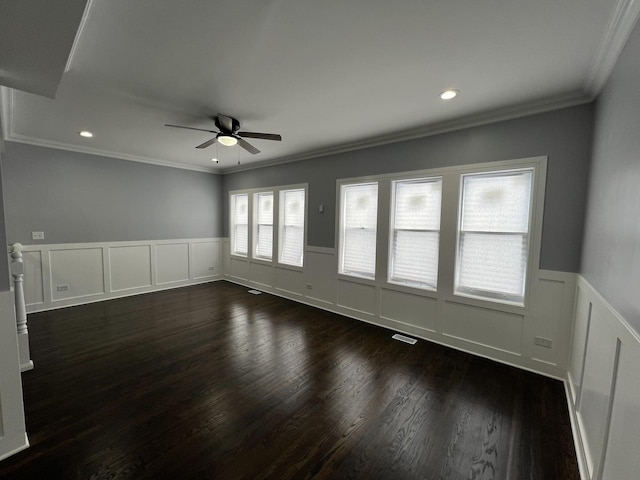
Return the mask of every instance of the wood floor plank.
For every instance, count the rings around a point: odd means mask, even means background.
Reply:
[[[29,315],[31,349],[36,369],[23,374],[26,420],[32,447],[0,463],[0,479],[316,479],[485,479],[579,480],[562,383],[421,340],[413,346],[390,339],[393,332],[267,294],[250,295],[246,288],[225,282],[218,282]]]

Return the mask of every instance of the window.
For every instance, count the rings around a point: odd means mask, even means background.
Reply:
[[[455,277],[455,293],[523,305],[529,245],[529,231],[532,190],[533,169],[517,170],[461,175],[461,204],[459,210],[458,235],[458,247]]]
[[[254,195],[254,209],[255,213],[254,230],[254,258],[268,260],[272,260],[273,250],[273,214],[274,204],[273,206],[274,197],[273,192],[262,192]]]
[[[304,243],[305,209],[305,189],[280,190],[280,218],[279,241],[279,255],[278,259],[279,263],[303,267]]]
[[[346,185],[341,185],[340,244],[340,256],[339,273],[372,279],[375,279],[376,248],[377,216],[378,182]]]
[[[248,251],[248,194],[236,194],[231,196],[231,206],[232,210],[231,221],[232,225],[231,232],[231,252],[233,255],[246,256]]]
[[[438,178],[392,181],[392,198],[390,248],[388,282],[426,289],[436,290],[438,271],[442,179]]]

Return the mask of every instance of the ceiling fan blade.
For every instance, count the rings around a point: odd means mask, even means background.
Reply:
[[[221,130],[229,132],[233,132],[233,121],[232,117],[227,116],[223,114],[218,113],[217,117],[219,128],[220,126]]]
[[[212,133],[219,133],[216,131],[209,130],[198,128],[185,126],[169,124],[165,124],[165,126],[170,127],[186,129],[192,130],[201,131]]]
[[[260,150],[259,150],[241,138],[237,138],[238,142],[239,145],[246,150],[252,154],[256,154],[260,152]]]
[[[215,137],[211,139],[195,147],[195,148],[199,149],[203,149],[208,147],[214,143],[216,142],[217,137]]]
[[[282,136],[278,134],[263,133],[253,132],[246,132],[242,131],[237,134],[243,137],[260,139],[269,140],[280,141],[282,140]]]

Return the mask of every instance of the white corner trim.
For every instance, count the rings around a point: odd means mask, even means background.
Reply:
[[[584,345],[585,351],[577,372],[571,366],[566,373],[565,387],[577,458],[582,480],[602,480],[608,460],[610,431],[614,417],[615,399],[621,392],[617,391],[621,350],[640,352],[640,334],[628,322],[582,275],[577,274],[576,291],[576,302],[581,302],[584,306],[589,305],[588,310],[583,306],[581,318],[586,319],[586,332],[578,338],[572,338],[572,349],[579,345]],[[602,371],[597,374],[601,377],[601,390],[594,393],[593,384],[588,390],[591,396],[596,395],[601,399],[607,394],[606,414],[602,403],[598,414],[584,412],[582,406],[583,402],[585,371],[590,364],[587,360],[587,349],[595,348],[591,358],[591,366],[601,348],[593,345],[602,344],[608,341],[608,347],[612,354],[606,372]],[[613,458],[619,463],[611,463],[615,471],[621,468],[626,471],[638,465],[637,458],[632,456],[624,460],[618,455]],[[594,433],[587,428],[595,422],[601,424],[598,428],[603,434],[600,445],[598,441],[590,445],[588,436]],[[608,333],[604,338],[590,334],[595,320],[601,326],[605,326]],[[637,404],[637,395],[633,395],[628,391],[629,397],[621,399],[622,405]],[[619,414],[616,424],[618,431],[626,420],[623,406]],[[574,325],[579,321],[579,310],[577,306],[574,315]],[[599,313],[595,317],[591,316],[592,308]],[[631,478],[627,474],[616,478]],[[578,382],[574,375],[582,376]],[[578,292],[583,294],[578,301]],[[605,383],[607,392],[603,391]]]
[[[588,291],[590,295],[594,297],[616,320],[611,326],[613,331],[622,339],[626,341],[636,342],[640,345],[640,333],[636,331],[620,313],[603,297],[601,293],[586,280],[582,275],[578,274],[577,277],[577,286],[582,288]]]
[[[581,480],[590,480],[586,453],[583,447],[584,443],[576,411],[574,408],[575,400],[571,387],[570,389],[571,381],[570,374],[568,374],[566,379],[563,380],[571,428],[575,451]]]
[[[599,49],[590,73],[584,86],[585,90],[595,97],[599,94],[611,73],[640,15],[640,0],[618,0],[618,1],[609,21]]]
[[[83,33],[85,27],[88,20],[91,9],[92,8],[93,0],[88,0],[82,17],[69,55],[67,61],[64,71],[64,73],[70,72],[75,55],[78,45],[80,39]]]
[[[2,131],[1,133],[4,140],[8,140],[11,135],[11,130],[13,114],[13,96],[12,94],[13,90],[4,86],[0,86],[0,123],[2,127]]]

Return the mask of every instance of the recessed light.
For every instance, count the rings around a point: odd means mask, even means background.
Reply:
[[[93,137],[93,133],[89,131],[84,130],[79,132],[79,135],[86,138],[91,138]]]
[[[439,96],[442,100],[449,100],[455,98],[460,92],[457,90],[450,89],[440,93]]]

